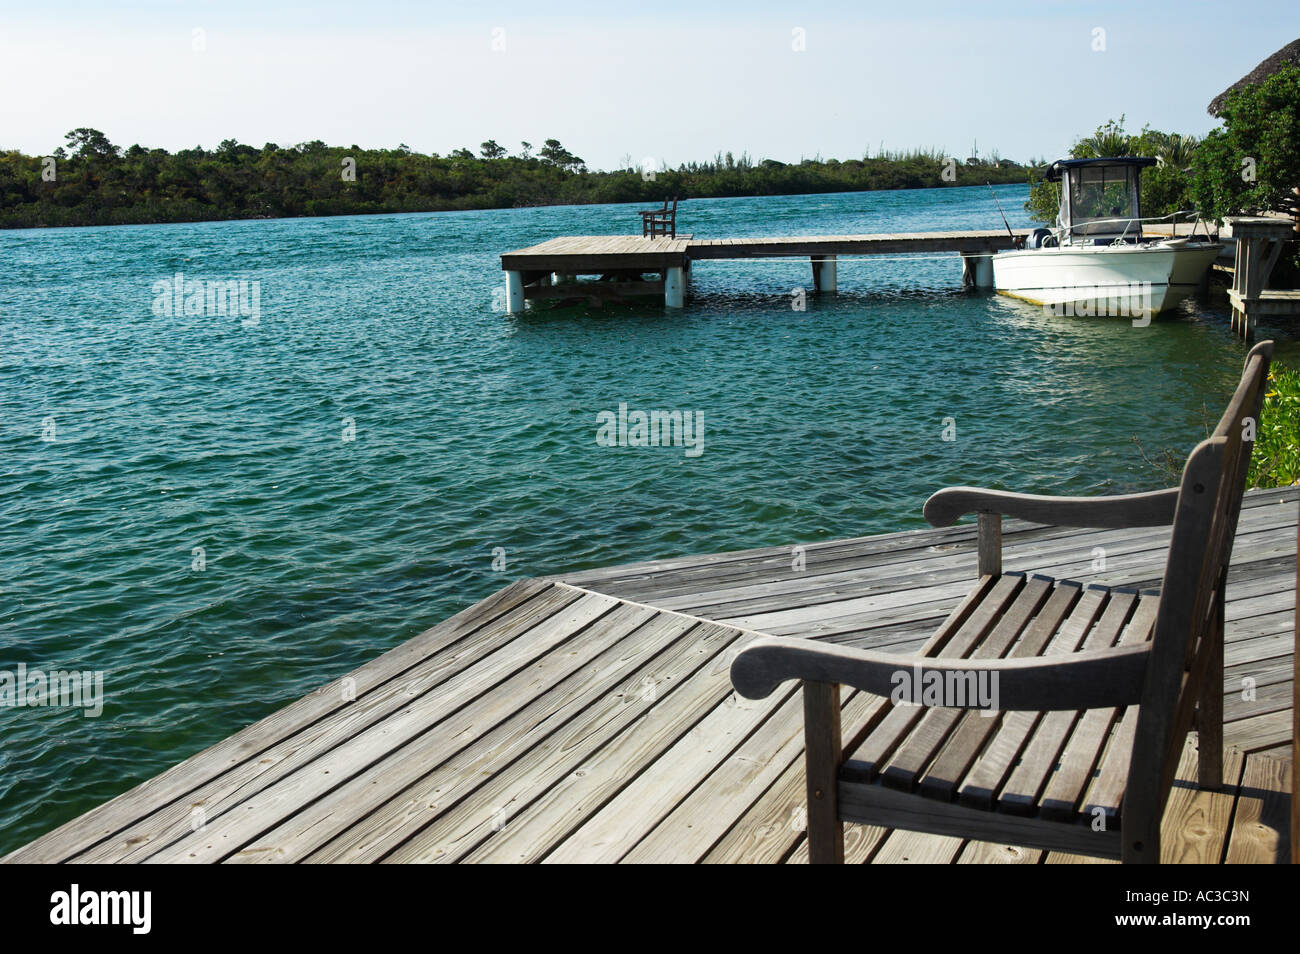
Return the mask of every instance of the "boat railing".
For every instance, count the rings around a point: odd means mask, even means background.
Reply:
[[[1128,216],[1102,219],[1092,219],[1085,223],[1073,224],[1063,227],[1059,226],[1049,230],[1059,245],[1069,243],[1067,239],[1073,239],[1076,229],[1091,228],[1099,224],[1124,223],[1124,230],[1111,244],[1126,244],[1129,231],[1136,222],[1139,227],[1138,237],[1141,238],[1141,223],[1156,223],[1168,221],[1174,227],[1171,237],[1177,237],[1177,227],[1180,219],[1193,219],[1193,227],[1188,237],[1194,237],[1202,224],[1202,219],[1199,213],[1193,210],[1180,210],[1163,216],[1137,217]],[[1206,240],[1212,240],[1207,223],[1205,227]]]

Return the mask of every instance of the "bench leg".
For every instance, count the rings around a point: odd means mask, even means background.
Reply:
[[[1125,864],[1159,864],[1161,855],[1161,843],[1160,822],[1157,818],[1155,826],[1144,831],[1133,831],[1126,826],[1123,833],[1124,839],[1121,849],[1121,862]]]
[[[978,516],[977,545],[978,575],[983,576],[989,575],[998,576],[1002,574],[1002,516],[996,513],[980,512]]]
[[[1198,739],[1198,785],[1202,788],[1219,788],[1223,783],[1223,700],[1224,580],[1220,579],[1210,623],[1205,637],[1209,642],[1205,648],[1209,655],[1209,662],[1205,676],[1198,693],[1196,720]]]
[[[807,798],[807,823],[810,864],[838,864],[844,862],[843,839],[843,826],[838,813],[838,772],[841,761],[840,687],[836,684],[805,682],[803,688],[806,752]]]

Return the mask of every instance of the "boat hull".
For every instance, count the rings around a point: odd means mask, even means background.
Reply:
[[[1186,243],[1143,246],[1122,246],[1064,247],[1006,252],[993,256],[994,282],[997,292],[1048,307],[1054,314],[1139,318],[1170,310],[1191,294],[1223,246],[1213,243]]]

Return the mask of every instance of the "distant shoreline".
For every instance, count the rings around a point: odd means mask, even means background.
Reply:
[[[160,225],[182,225],[268,221],[285,221],[393,215],[424,215],[459,212],[478,212],[517,209],[574,208],[593,205],[638,205],[636,199],[617,202],[558,202],[524,206],[479,207],[343,212],[325,214],[277,215],[264,215],[235,218],[217,218],[185,219],[98,224],[0,225],[0,231],[49,230],[82,228],[145,227]],[[876,192],[904,192],[940,189],[986,188],[986,183],[959,183],[940,186],[921,186],[824,192],[775,193],[759,195],[698,196],[694,199],[734,199],[792,196],[810,196]],[[1016,181],[1012,182],[992,182],[994,186],[1019,185],[1028,187],[1028,183]]]
[[[682,164],[675,169],[590,171],[575,157],[475,157],[465,149],[451,156],[423,155],[404,150],[365,150],[310,143],[284,149],[269,143],[261,149],[228,141],[216,150],[192,149],[172,153],[133,146],[124,151],[93,130],[78,130],[72,155],[30,156],[14,151],[0,152],[0,228],[10,229],[169,224],[379,214],[422,213],[632,203],[658,204],[666,197],[689,199],[828,194],[992,184],[1027,184],[1037,168],[1014,163],[960,162],[930,150],[846,160],[817,159],[791,163],[719,155],[709,162]]]

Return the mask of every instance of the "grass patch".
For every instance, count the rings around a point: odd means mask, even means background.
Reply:
[[[1270,371],[1267,391],[1264,399],[1248,476],[1248,486],[1264,488],[1286,486],[1300,482],[1300,369],[1275,366]]]

